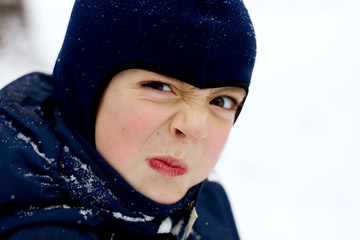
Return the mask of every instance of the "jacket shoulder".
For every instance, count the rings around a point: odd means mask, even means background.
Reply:
[[[53,97],[53,90],[51,80],[51,76],[43,73],[30,73],[12,82],[0,90],[0,116],[10,119],[21,120],[29,119],[33,124],[39,123],[50,114],[51,115],[55,106],[55,101]],[[39,115],[42,119],[33,120]]]
[[[5,86],[0,92],[3,94],[9,91],[16,91],[20,93],[23,93],[27,95],[34,95],[31,93],[35,93],[42,89],[43,90],[50,90],[52,87],[51,79],[52,79],[51,75],[50,75],[43,73],[38,72],[34,72],[25,75],[19,78]]]
[[[52,98],[51,78],[47,75],[37,73],[33,73],[25,76],[11,83],[0,91],[0,184],[0,215],[5,214],[4,212],[13,210],[12,207],[19,206],[19,202],[35,200],[45,192],[56,195],[55,190],[51,191],[47,190],[53,181],[48,174],[54,170],[58,152],[59,144],[51,129],[50,120],[46,120],[46,117],[52,115],[54,104],[50,103]]]
[[[224,235],[229,240],[240,240],[238,233],[232,211],[231,206],[225,191],[223,187],[220,183],[206,180],[203,184],[200,190],[198,198],[197,207],[197,212],[199,216],[194,226],[194,231],[193,235],[197,235],[201,236],[201,239],[224,239]]]

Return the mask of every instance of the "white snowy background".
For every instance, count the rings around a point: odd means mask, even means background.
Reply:
[[[355,0],[304,0],[300,1],[290,0],[246,0],[257,34],[258,54],[249,97],[216,170],[216,174],[224,184],[231,200],[239,231],[243,240],[360,240],[360,106],[360,76],[359,72],[360,56],[360,18],[358,13],[360,9],[360,2]],[[0,46],[0,88],[21,75],[35,70],[50,73],[63,39],[73,0],[25,0],[25,27],[18,27],[22,25],[15,19],[7,23],[6,35]]]

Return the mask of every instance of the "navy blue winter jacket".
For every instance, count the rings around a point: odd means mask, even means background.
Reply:
[[[114,170],[110,167],[89,143],[69,124],[64,119],[54,100],[51,76],[37,73],[33,73],[20,78],[0,91],[0,239],[78,239],[184,239],[186,232],[185,228],[195,206],[199,216],[192,228],[189,239],[239,240],[229,203],[223,188],[218,183],[206,181],[192,188],[181,201],[172,205],[164,205],[156,203],[137,192]]]

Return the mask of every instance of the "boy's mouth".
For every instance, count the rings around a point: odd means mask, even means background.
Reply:
[[[186,174],[187,172],[188,167],[187,166],[182,160],[170,157],[154,157],[148,160],[150,167],[157,171],[162,175],[168,177],[174,177]]]

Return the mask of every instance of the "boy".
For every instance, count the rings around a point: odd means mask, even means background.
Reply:
[[[218,183],[206,181],[206,177],[215,166],[233,124],[239,114],[247,94],[255,59],[256,49],[254,31],[246,9],[241,1],[101,1],[77,0],[75,4],[62,48],[51,76],[38,73],[29,74],[12,83],[1,91],[0,126],[1,131],[0,152],[1,189],[0,196],[0,237],[4,239],[239,239],[226,194]]]

